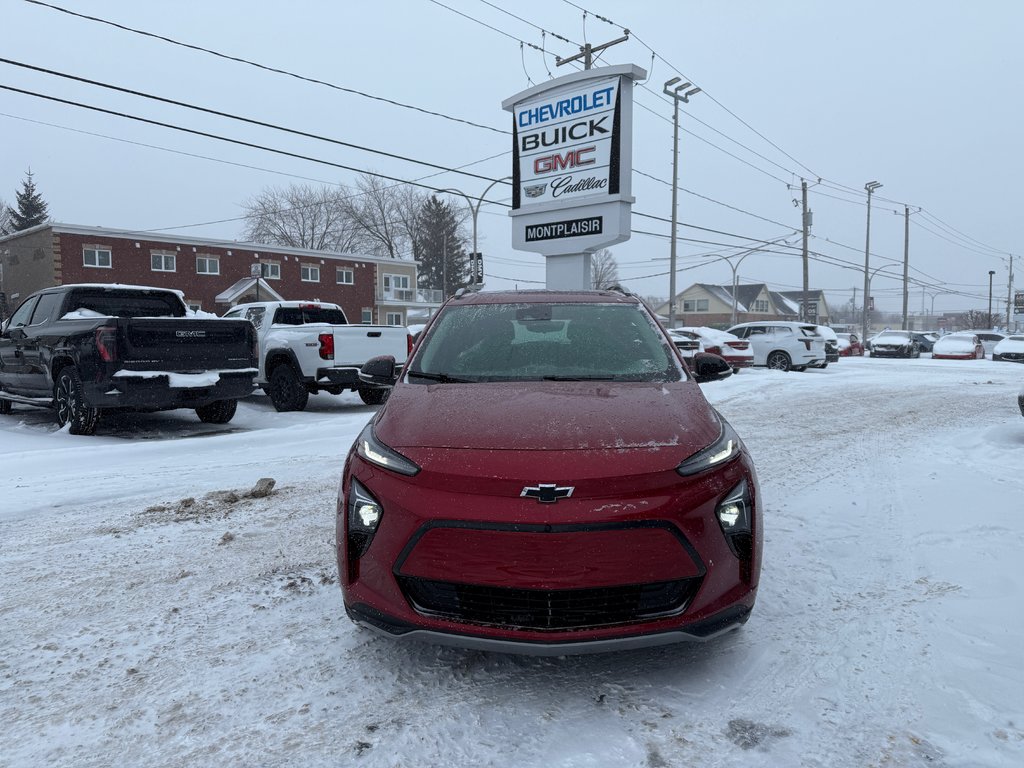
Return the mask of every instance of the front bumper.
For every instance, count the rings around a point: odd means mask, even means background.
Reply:
[[[712,637],[744,622],[755,602],[760,568],[762,523],[756,477],[745,453],[744,458],[699,477],[681,479],[674,471],[610,478],[595,470],[591,482],[573,478],[577,493],[554,504],[538,504],[535,499],[519,497],[524,483],[515,473],[505,481],[515,493],[495,493],[498,481],[481,470],[475,478],[419,475],[414,479],[400,478],[351,458],[339,499],[346,499],[352,476],[382,504],[381,524],[363,557],[349,557],[345,504],[340,502],[336,536],[340,580],[346,609],[355,620],[389,636],[521,653],[562,654],[640,647]],[[714,514],[719,502],[745,478],[752,493],[752,532],[731,541],[724,535]]]
[[[749,618],[752,608],[746,605],[734,606],[700,622],[693,623],[682,629],[615,637],[599,640],[550,642],[513,640],[423,629],[390,616],[362,603],[346,606],[346,612],[352,621],[381,635],[394,639],[415,641],[470,649],[521,655],[546,656],[578,655],[621,651],[655,647],[683,642],[705,642],[743,626]]]
[[[908,358],[912,356],[912,349],[908,347],[880,347],[874,344],[871,349],[871,357],[893,357]]]

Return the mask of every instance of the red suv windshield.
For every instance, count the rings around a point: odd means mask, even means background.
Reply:
[[[677,381],[686,377],[660,332],[639,305],[591,303],[508,304],[448,305],[433,325],[409,368],[411,383],[428,383],[436,377],[466,381],[500,381],[560,379],[635,381]]]

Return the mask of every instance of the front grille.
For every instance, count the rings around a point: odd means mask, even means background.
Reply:
[[[700,577],[653,583],[585,589],[559,590],[522,589],[473,585],[427,580],[410,577],[399,577],[399,582],[405,596],[416,610],[422,614],[475,624],[513,629],[552,630],[582,629],[648,620],[682,612],[699,587]]]

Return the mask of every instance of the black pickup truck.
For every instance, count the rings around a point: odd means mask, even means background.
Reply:
[[[234,415],[238,399],[253,392],[258,360],[255,331],[250,321],[192,317],[178,292],[163,289],[120,285],[66,285],[45,289],[29,296],[0,328],[0,414],[10,413],[13,402],[55,408],[58,425],[68,424],[71,434],[93,434],[101,411],[111,409],[154,411],[181,408],[194,409],[204,423],[227,423]]]

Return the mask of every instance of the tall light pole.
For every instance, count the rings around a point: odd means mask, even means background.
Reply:
[[[994,327],[994,323],[992,317],[992,298],[994,270],[989,270],[989,286],[988,309],[988,318],[987,318],[990,328]]]
[[[449,188],[437,190],[438,193],[448,193],[457,194],[463,197],[466,201],[471,211],[472,225],[472,234],[473,254],[478,253],[477,241],[478,223],[478,215],[486,195],[493,187],[502,182],[511,180],[512,176],[507,176],[494,181],[486,187],[481,195],[477,198],[470,198],[464,191],[454,188]],[[446,269],[446,254],[442,269]],[[482,275],[482,261],[481,263],[481,277]]]
[[[740,264],[746,256],[765,250],[765,246],[758,246],[737,254],[719,257],[728,262],[732,272],[732,302],[731,321],[730,325],[734,325],[737,323],[738,293],[738,269]],[[789,236],[782,238],[778,238],[766,244],[774,245],[781,243],[789,245],[786,241]],[[731,260],[738,256],[735,263]]]
[[[869,295],[870,285],[870,276],[869,272],[870,264],[870,232],[871,210],[871,197],[874,191],[883,186],[882,184],[876,181],[871,181],[864,185],[867,192],[867,219],[865,252],[864,285],[862,329],[862,338],[866,339],[868,332],[868,309],[870,301]]]
[[[702,91],[697,87],[691,87],[693,83],[687,82],[677,85],[680,81],[681,77],[675,77],[665,82],[663,92],[672,98],[674,103],[673,134],[673,169],[670,262],[670,277],[669,318],[668,327],[672,329],[675,325],[676,304],[677,212],[678,155],[679,117],[679,102],[688,103],[690,97]]]
[[[870,291],[870,284],[874,276],[879,272],[889,268],[897,268],[899,265],[891,264],[886,264],[874,269],[870,272],[868,280],[866,289],[865,296],[868,296]]]

